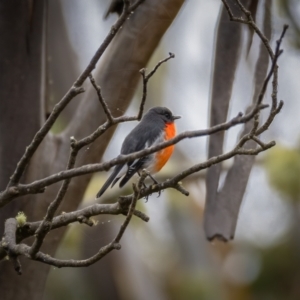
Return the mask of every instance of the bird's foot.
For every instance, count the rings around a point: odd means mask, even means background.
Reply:
[[[150,187],[154,186],[155,188],[155,185],[159,184],[157,180],[152,176],[148,170],[144,169],[143,168],[143,172],[145,172],[153,182],[153,183]],[[149,195],[150,197],[152,194],[145,196],[145,202],[148,202]],[[142,186],[143,184],[143,188],[147,188],[146,184],[143,181]],[[160,197],[162,191],[158,191],[158,195],[157,198]],[[140,177],[141,177],[141,176],[140,172],[137,172]]]

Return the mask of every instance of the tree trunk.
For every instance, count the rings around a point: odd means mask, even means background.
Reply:
[[[0,48],[0,134],[0,163],[1,167],[0,190],[5,189],[18,161],[40,125],[42,78],[42,49],[44,1],[22,1],[12,0],[10,1],[1,1],[0,8],[0,33],[2,44]],[[44,286],[36,283],[33,270],[37,268],[37,262],[29,265],[24,264],[24,271],[29,277],[18,277],[10,262],[0,262],[0,293],[2,299],[36,299],[33,294],[41,294]],[[5,219],[16,215],[18,211],[23,209],[24,203],[21,198],[0,209],[0,231],[2,235]],[[23,280],[27,284],[18,284]]]

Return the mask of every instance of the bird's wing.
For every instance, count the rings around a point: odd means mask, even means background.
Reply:
[[[162,130],[164,126],[164,123],[160,124],[159,122],[149,122],[145,124],[145,122],[140,122],[127,136],[124,141],[122,145],[121,152],[121,154],[128,154],[136,152],[152,146],[153,144],[161,134]]]
[[[125,175],[120,182],[119,186],[122,187],[127,183],[134,174],[140,170],[149,158],[148,157],[144,157],[139,159],[138,160],[129,166],[127,171]]]

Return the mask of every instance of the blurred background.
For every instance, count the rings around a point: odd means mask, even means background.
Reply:
[[[283,43],[284,52],[279,61],[279,98],[284,100],[284,107],[267,132],[260,138],[264,141],[276,140],[277,146],[256,158],[241,208],[234,241],[225,244],[220,242],[209,243],[204,236],[202,221],[205,198],[205,171],[194,175],[184,181],[183,185],[191,194],[187,198],[174,190],[165,190],[159,198],[154,194],[146,201],[140,200],[137,207],[151,217],[148,223],[134,218],[122,239],[122,250],[114,252],[89,268],[81,269],[52,269],[46,286],[45,299],[89,299],[176,299],[300,299],[300,219],[299,208],[300,186],[300,146],[299,131],[300,125],[298,96],[300,92],[300,2],[296,0],[273,0],[272,14],[272,47],[280,35],[284,24],[289,24],[290,28]],[[220,0],[188,0],[184,5],[151,59],[147,68],[151,69],[170,52],[175,53],[175,58],[162,66],[150,81],[146,109],[158,105],[166,106],[183,117],[177,122],[178,132],[207,128],[209,123],[209,106],[215,29],[221,5]],[[109,1],[49,0],[49,85],[51,90],[48,103],[48,111],[64,93],[61,82],[70,86],[78,74],[86,66],[118,15],[110,15],[105,21],[103,17],[109,5]],[[78,224],[71,224],[57,255],[60,258],[82,259],[94,254],[100,247],[112,240],[124,218],[120,216],[95,217],[99,224],[91,229]],[[246,46],[247,27],[243,25],[244,44],[235,81],[229,116],[236,116],[239,111],[245,111],[251,100],[253,85],[253,74],[259,41],[255,35],[248,56]],[[199,138],[183,141],[177,145],[173,157],[157,177],[158,181],[163,180],[207,158],[207,138]],[[118,155],[124,137],[137,123],[132,122],[119,125],[103,159],[108,160]],[[95,175],[86,193],[82,206],[93,203],[95,194],[106,179],[107,172]],[[225,152],[232,149],[242,128],[238,126],[226,132]],[[61,131],[72,117],[72,105],[76,106],[76,100],[59,120],[53,130],[57,132]],[[103,202],[111,202],[127,191],[113,188],[104,195]],[[141,95],[140,85],[129,109],[125,114],[131,115],[136,113]],[[69,39],[70,48],[64,48],[56,41],[60,38]],[[71,72],[60,72],[56,66],[63,63]],[[270,103],[271,97],[269,89],[263,102]],[[232,162],[228,160],[224,165],[224,175]],[[261,27],[261,17],[258,12],[257,24]],[[119,107],[111,107],[112,112],[119,111]]]

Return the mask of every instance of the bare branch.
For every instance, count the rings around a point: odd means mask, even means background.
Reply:
[[[128,215],[128,205],[123,205],[117,202],[112,204],[94,204],[79,210],[66,213],[62,213],[62,214],[53,218],[51,225],[51,230],[57,229],[61,227],[66,226],[72,223],[78,222],[87,223],[82,220],[87,219],[87,220],[91,217],[104,214],[105,215],[121,215],[119,214]],[[27,222],[23,227],[18,229],[17,236],[17,240],[20,241],[30,236],[33,236],[38,228],[39,228],[42,222],[38,221],[39,222]],[[133,214],[141,219],[147,223],[150,218],[143,213],[137,210],[134,210]],[[87,224],[91,226],[91,223]]]
[[[144,68],[140,70],[143,80],[143,93],[140,105],[139,111],[137,116],[137,120],[139,120],[141,119],[143,114],[144,106],[146,100],[147,94],[147,84],[150,78],[154,75],[157,70],[162,64],[175,57],[175,55],[174,54],[170,52],[168,57],[158,62],[156,66],[154,68],[150,73],[146,75],[146,69]]]
[[[35,251],[40,247],[36,246],[40,241],[37,237],[36,244],[34,243],[33,247],[30,247],[25,244],[16,244],[17,221],[13,218],[8,219],[5,224],[5,233],[1,245],[5,250],[9,256],[9,257],[13,259],[13,263],[17,272],[21,273],[21,266],[17,258],[20,255],[26,256],[27,258],[45,263],[51,265],[58,267],[86,267],[96,262],[102,258],[110,252],[115,249],[117,250],[121,249],[121,245],[119,243],[135,211],[135,206],[140,194],[140,190],[143,185],[145,179],[148,173],[144,173],[141,177],[139,181],[138,186],[133,185],[134,189],[134,197],[132,197],[132,201],[128,211],[128,213],[118,233],[113,241],[107,245],[99,249],[99,251],[93,256],[87,259],[83,260],[64,260],[56,259],[50,256],[39,251]],[[84,220],[83,216],[80,221]],[[34,248],[35,252],[32,254]],[[43,226],[44,222],[41,223]]]
[[[261,40],[264,44],[272,60],[274,58],[274,54],[269,42],[267,38],[257,26],[252,16],[250,11],[246,9],[240,1],[241,0],[236,0],[241,10],[246,16],[246,20],[242,18],[236,17],[235,18],[230,7],[226,0],[222,0],[223,3],[228,13],[230,20],[236,22],[240,23],[247,24],[251,27],[260,38]]]
[[[99,249],[99,251],[93,256],[87,259],[83,260],[72,260],[74,259],[66,260],[56,259],[46,254],[41,252],[37,252],[33,259],[30,254],[30,249],[31,249],[28,245],[24,244],[16,244],[15,239],[15,231],[10,230],[11,227],[16,227],[16,220],[12,218],[6,221],[5,226],[5,239],[1,243],[2,247],[6,250],[7,253],[16,257],[22,255],[30,259],[42,262],[43,263],[55,266],[59,268],[62,267],[86,267],[98,261],[110,252],[115,249],[120,250],[120,245],[115,243],[111,243]]]
[[[43,220],[36,233],[35,240],[29,252],[30,256],[34,257],[39,250],[43,243],[44,238],[51,229],[51,222],[67,191],[70,183],[71,182],[71,178],[64,180],[61,186],[55,199],[49,204],[46,215]],[[69,170],[73,168],[75,164],[78,151],[76,147],[76,140],[73,138],[71,138],[71,152],[69,158],[68,164],[66,169]]]
[[[97,93],[99,101],[107,117],[108,121],[108,123],[112,123],[113,121],[113,117],[109,108],[106,102],[103,97],[101,92],[101,88],[100,86],[96,84],[95,80],[92,75],[93,74],[89,74],[89,78],[91,82]]]
[[[114,243],[119,243],[119,242],[123,235],[133,215],[137,200],[138,200],[140,195],[140,191],[145,180],[147,176],[147,172],[143,172],[138,183],[138,187],[134,184],[133,183],[133,188],[134,192],[130,206],[128,212],[127,216],[119,231],[119,232],[114,240]]]
[[[272,85],[272,102],[271,111],[267,119],[264,123],[257,131],[257,135],[259,135],[268,129],[270,125],[273,121],[275,117],[281,110],[283,106],[283,101],[280,101],[278,105],[277,104],[277,100],[278,74],[278,70],[277,61],[278,57],[282,54],[283,50],[279,50],[284,36],[288,28],[288,25],[284,25],[282,33],[279,39],[276,43],[276,48],[274,57],[273,61],[274,71],[274,75]]]
[[[189,192],[186,190],[185,189],[182,185],[181,182],[179,182],[175,184],[173,188],[180,192],[181,193],[186,196],[189,196]]]

